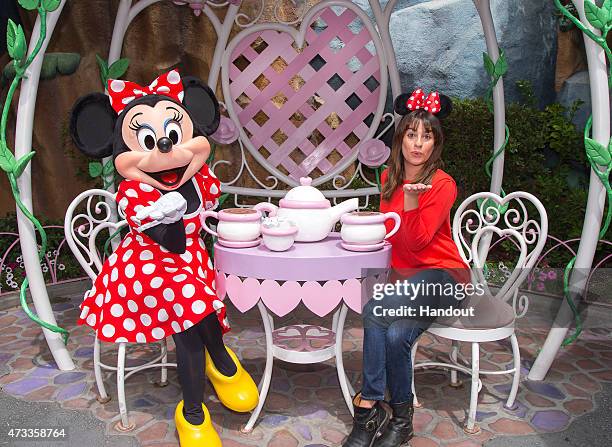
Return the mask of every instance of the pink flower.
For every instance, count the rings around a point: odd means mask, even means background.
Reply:
[[[230,144],[234,142],[238,138],[239,134],[238,128],[232,120],[222,115],[219,126],[215,133],[210,136],[215,141],[221,144]]]
[[[390,154],[390,150],[381,140],[375,139],[369,139],[360,143],[359,148],[358,160],[363,164],[369,167],[375,168],[381,166],[388,158]]]
[[[536,285],[536,290],[540,291],[544,291],[545,290],[545,286],[543,282],[538,282]]]
[[[548,279],[552,280],[556,280],[557,278],[557,274],[555,270],[550,270],[548,273]]]

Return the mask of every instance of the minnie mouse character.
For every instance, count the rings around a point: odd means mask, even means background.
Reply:
[[[205,163],[211,149],[207,137],[218,128],[220,117],[218,102],[212,90],[200,80],[192,77],[181,78],[175,69],[155,79],[147,88],[122,80],[108,80],[108,95],[93,93],[79,99],[73,108],[70,126],[71,136],[77,147],[88,156],[99,159],[113,155],[116,171],[126,179],[120,183],[116,199],[130,229],[118,248],[107,260],[82,304],[78,324],[87,324],[95,330],[99,339],[110,342],[147,343],[172,335],[176,345],[178,375],[183,391],[183,400],[176,406],[175,419],[181,445],[185,447],[200,445],[221,446],[221,442],[211,423],[210,416],[203,402],[205,372],[211,381],[222,403],[232,410],[243,412],[252,410],[258,403],[257,387],[232,351],[224,345],[222,335],[230,329],[224,304],[216,295],[214,269],[199,233],[201,229],[199,215],[203,210],[216,207],[221,184]]]

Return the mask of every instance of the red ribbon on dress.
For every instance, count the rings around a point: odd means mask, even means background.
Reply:
[[[441,110],[440,99],[439,93],[437,91],[431,92],[426,98],[423,89],[419,88],[412,93],[406,103],[406,107],[411,111],[422,109],[429,112],[433,114],[437,114]]]
[[[183,86],[180,75],[176,69],[161,75],[157,78],[148,86],[143,87],[133,82],[120,80],[108,79],[108,92],[111,105],[119,115],[127,105],[134,99],[148,95],[154,94],[167,96],[176,100],[182,103],[184,95]]]

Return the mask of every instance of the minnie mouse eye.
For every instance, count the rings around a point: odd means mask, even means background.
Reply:
[[[182,131],[180,125],[176,122],[171,121],[167,125],[165,129],[165,134],[172,142],[175,145],[180,143],[182,139]]]
[[[155,132],[151,129],[147,127],[141,127],[138,131],[138,140],[140,147],[146,151],[150,151],[154,149],[156,142],[156,137]]]

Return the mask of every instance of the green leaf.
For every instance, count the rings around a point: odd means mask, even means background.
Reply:
[[[109,67],[108,72],[108,79],[118,79],[123,76],[127,70],[129,65],[129,59],[125,58],[116,61]]]
[[[504,214],[508,209],[508,203],[505,204],[501,206],[497,203],[496,202],[491,200],[492,199],[486,199],[486,202],[483,206],[484,199],[477,199],[477,203],[478,209],[482,209],[486,211],[487,208],[493,208],[498,210],[500,214]]]
[[[592,163],[603,166],[608,166],[612,160],[612,156],[608,150],[608,149],[596,141],[589,138],[585,138],[585,147],[587,156]]]
[[[103,171],[102,164],[99,162],[90,162],[88,167],[89,169],[89,174],[92,178],[96,178],[102,174],[102,169]]]
[[[7,26],[7,35],[6,39],[8,52],[12,59],[14,58],[15,46],[17,38],[17,25],[10,19],[8,19]]]
[[[61,2],[61,0],[41,0],[41,4],[44,9],[49,12],[53,11],[57,9]]]
[[[493,76],[495,71],[495,66],[492,60],[489,55],[485,52],[483,52],[483,57],[484,65],[485,69],[490,76]]]
[[[104,88],[106,88],[106,86],[108,78],[108,63],[98,55],[96,53],[96,59],[99,67],[100,73],[100,77],[103,84]]]
[[[114,173],[114,165],[112,160],[109,160],[104,166],[102,171],[104,175],[105,177]]]
[[[503,50],[501,50],[500,53],[499,57],[495,64],[495,67],[494,72],[496,76],[498,78],[502,76],[507,72],[508,68],[508,64]]]
[[[612,0],[604,0],[603,5],[602,3],[601,9],[605,11],[607,14],[608,19],[607,22],[609,25],[612,24]]]
[[[32,158],[34,157],[35,153],[36,152],[32,151],[25,155],[16,162],[15,173],[15,177],[20,177],[23,172]]]
[[[0,169],[6,172],[15,172],[16,161],[14,156],[9,150],[4,150],[3,153],[0,153]]]
[[[37,8],[39,3],[39,0],[17,0],[20,5],[20,6],[27,10],[33,10]]]
[[[588,0],[584,2],[585,13],[586,17],[591,24],[596,28],[603,31],[607,24],[609,18],[607,10],[602,8],[597,7],[597,5]]]

